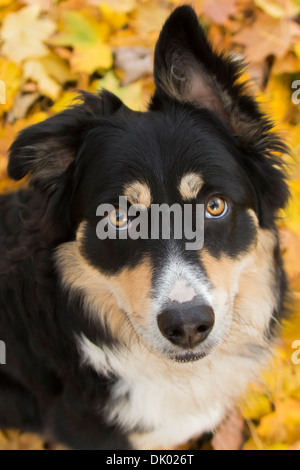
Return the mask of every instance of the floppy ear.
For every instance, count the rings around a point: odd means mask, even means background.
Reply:
[[[84,92],[81,93],[82,104],[73,106],[65,111],[40,123],[32,126],[22,131],[10,148],[10,155],[8,169],[9,176],[17,181],[28,175],[29,183],[41,196],[46,205],[40,220],[41,228],[46,238],[50,242],[63,239],[72,228],[71,213],[71,204],[75,182],[73,178],[77,155],[88,131],[102,124],[103,118],[116,113],[123,105],[122,101],[108,91],[103,91],[100,96]]]
[[[244,63],[231,56],[214,51],[192,8],[188,6],[183,6],[176,9],[166,22],[160,35],[155,51],[154,72],[156,91],[152,100],[151,109],[159,108],[166,98],[185,103],[190,103],[196,107],[210,110],[218,116],[227,126],[236,138],[242,150],[253,157],[243,162],[263,186],[263,191],[269,200],[271,210],[276,210],[285,205],[288,194],[282,171],[282,162],[278,155],[287,152],[287,148],[276,134],[272,131],[273,125],[261,112],[255,99],[247,93],[247,84],[243,84],[237,81],[242,75]]]
[[[60,181],[62,176],[75,161],[76,157],[87,131],[94,127],[98,126],[104,116],[108,116],[116,112],[123,104],[116,96],[104,90],[99,96],[84,92],[81,93],[82,104],[71,107],[65,111],[40,123],[27,128],[21,132],[11,147],[8,168],[8,174],[12,179],[19,180],[29,175],[31,185],[44,192],[51,192]]]

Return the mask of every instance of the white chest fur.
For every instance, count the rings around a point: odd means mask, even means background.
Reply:
[[[84,363],[96,369],[99,373],[106,374],[114,373],[120,377],[112,392],[112,400],[107,406],[106,412],[109,420],[118,423],[125,429],[129,431],[138,427],[143,429],[144,433],[131,433],[131,439],[135,449],[146,449],[173,448],[185,442],[191,438],[213,430],[217,427],[250,381],[256,376],[260,361],[248,354],[241,354],[241,351],[231,351],[230,356],[226,351],[216,350],[211,356],[193,364],[176,364],[154,356],[141,346],[136,345],[132,351],[128,350],[113,354],[110,350],[100,349],[83,336],[79,339]]]

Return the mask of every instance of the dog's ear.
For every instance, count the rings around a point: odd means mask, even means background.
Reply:
[[[240,60],[215,51],[210,43],[204,30],[200,25],[196,14],[190,6],[183,6],[176,9],[171,15],[164,26],[156,46],[154,66],[154,74],[156,86],[156,98],[167,96],[182,102],[189,102],[199,107],[206,108],[214,112],[229,125],[237,136],[247,133],[247,126],[260,117],[257,104],[253,98],[246,95],[243,85],[236,83],[243,71],[243,65]]]
[[[113,114],[121,108],[123,104],[116,96],[104,90],[99,97],[82,91],[80,98],[82,102],[42,122],[27,128],[21,132],[11,147],[8,168],[8,174],[12,179],[20,180],[28,174],[31,184],[43,192],[51,192],[60,182],[64,174],[75,161],[78,152],[88,130],[99,125],[102,118]]]
[[[45,239],[50,244],[64,241],[73,234],[77,221],[73,217],[71,208],[74,189],[76,185],[75,171],[77,156],[87,134],[90,130],[103,124],[103,120],[117,113],[123,109],[127,109],[117,97],[104,90],[99,97],[83,91],[80,98],[82,102],[42,122],[32,126],[22,131],[10,148],[10,156],[8,168],[8,175],[16,181],[28,176],[30,185],[35,189],[42,198],[41,205],[42,214],[37,218]]]
[[[174,100],[212,111],[221,119],[236,138],[241,149],[249,158],[245,157],[244,166],[249,166],[249,172],[255,180],[255,186],[259,185],[267,202],[267,210],[271,211],[273,216],[275,211],[284,206],[288,197],[288,192],[282,171],[282,160],[277,156],[287,152],[287,148],[279,137],[272,131],[273,125],[262,113],[256,101],[247,91],[247,84],[243,84],[240,79],[245,65],[234,56],[227,56],[214,50],[201,26],[193,9],[188,6],[183,6],[176,9],[171,15],[164,26],[156,46],[154,65],[154,73],[156,89],[151,105],[151,109],[157,109],[167,100]]]

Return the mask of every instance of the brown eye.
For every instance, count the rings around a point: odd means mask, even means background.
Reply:
[[[218,197],[213,197],[208,201],[206,209],[206,214],[208,218],[220,218],[227,214],[228,210],[228,206],[227,202],[223,199]]]
[[[109,217],[109,221],[112,227],[117,229],[118,230],[123,230],[127,228],[130,222],[128,218],[127,214],[124,210],[120,209],[115,209],[110,213]]]

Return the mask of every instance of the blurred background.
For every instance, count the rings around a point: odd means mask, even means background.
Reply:
[[[8,180],[6,172],[8,148],[19,131],[25,127],[43,120],[64,109],[76,96],[76,90],[81,89],[95,92],[103,87],[115,93],[130,107],[136,110],[144,110],[153,91],[152,67],[154,46],[163,22],[173,9],[184,2],[176,0],[63,0],[0,0],[0,193],[15,190],[20,185]],[[223,48],[237,53],[246,58],[248,68],[245,76],[252,80],[253,90],[265,111],[270,114],[292,149],[292,156],[288,158],[292,199],[287,210],[280,215],[279,224],[283,251],[293,293],[292,320],[284,325],[274,362],[262,376],[260,384],[251,387],[246,398],[239,404],[245,422],[244,431],[244,450],[300,450],[300,0],[190,0],[216,48]],[[0,431],[0,449],[45,449],[45,443],[37,436],[22,434],[17,430]],[[186,445],[199,448],[198,442]]]

